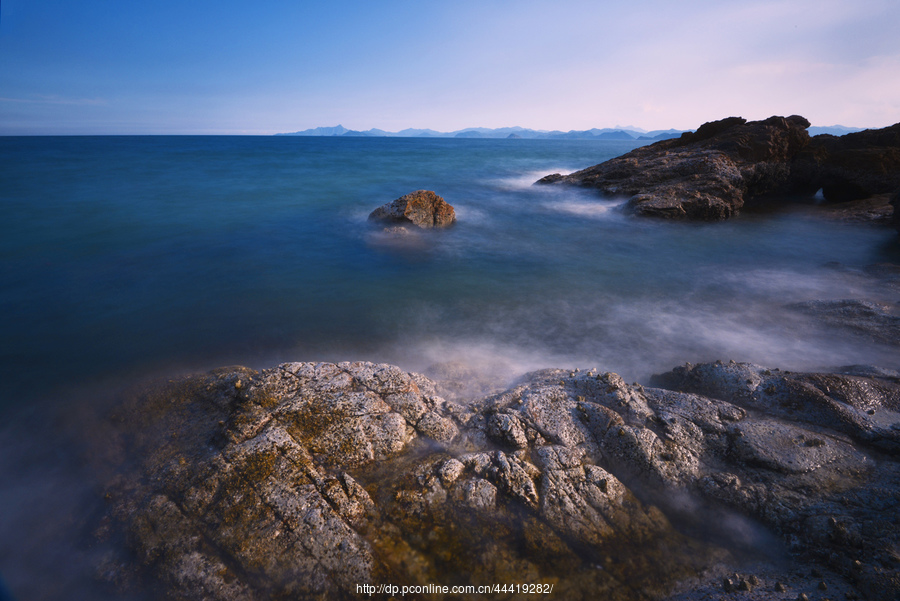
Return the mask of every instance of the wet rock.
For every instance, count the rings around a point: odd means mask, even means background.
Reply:
[[[811,197],[820,189],[827,203],[854,203],[828,208],[827,215],[845,220],[887,221],[893,214],[887,198],[900,187],[900,124],[882,129],[854,133],[839,137],[822,135],[810,138],[806,130],[810,122],[799,116],[782,117],[774,116],[762,121],[748,122],[738,116],[704,124],[695,132],[640,148],[606,162],[568,175],[552,174],[539,180],[539,184],[569,184],[596,189],[608,196],[628,198],[627,209],[636,214],[667,218],[702,220],[721,220],[736,215],[748,202],[781,202]]]
[[[369,216],[369,221],[374,221],[412,225],[424,229],[449,227],[456,222],[455,209],[441,197],[431,191],[419,190],[403,196],[374,210]]]
[[[720,470],[702,477],[699,488],[704,494],[758,517],[792,540],[791,549],[816,556],[848,575],[860,572],[855,554],[862,550],[868,558],[880,555],[897,544],[896,536],[882,529],[895,527],[886,525],[867,529],[858,525],[876,522],[881,511],[900,507],[898,468],[896,459],[874,459],[881,451],[897,456],[900,389],[892,379],[832,374],[794,374],[741,363],[712,363],[678,368],[653,380],[656,385],[705,395],[734,404],[763,417],[751,417],[736,424],[731,431],[729,477]],[[871,569],[856,581],[861,590],[874,598],[889,599],[900,590],[900,579],[895,568],[886,573]]]
[[[662,387],[705,395],[717,399],[726,400],[748,409],[764,411],[774,416],[824,427],[847,434],[857,440],[894,454],[900,453],[900,385],[892,378],[871,377],[839,374],[811,374],[783,372],[745,363],[709,363],[697,365],[686,364],[667,373],[654,376],[653,383]],[[804,443],[811,454],[816,447],[815,439],[827,444],[825,438],[812,436]]]
[[[816,207],[818,215],[838,221],[853,223],[863,223],[892,224],[895,210],[891,203],[889,194],[876,194],[859,199],[840,202],[822,204]]]
[[[484,479],[480,478],[475,478],[464,481],[461,486],[461,499],[465,504],[474,509],[485,510],[493,509],[495,507],[497,498],[497,489],[491,483]]]
[[[847,299],[846,300],[810,301],[789,305],[794,310],[813,316],[827,324],[862,334],[875,341],[883,344],[896,345],[900,344],[900,316],[896,308],[884,303],[863,300]]]
[[[490,416],[488,421],[489,425],[488,434],[496,440],[514,448],[524,448],[528,446],[528,441],[523,424],[514,414],[504,413],[500,413]]]
[[[551,581],[564,598],[662,599],[677,586],[709,572],[715,588],[762,599],[769,586],[759,582],[793,582],[780,573],[733,575],[731,551],[683,532],[714,532],[710,539],[734,542],[741,532],[762,528],[783,539],[808,567],[816,560],[852,580],[851,593],[892,600],[900,590],[900,563],[894,561],[900,540],[900,473],[896,458],[897,433],[887,422],[900,407],[897,382],[876,375],[792,374],[739,363],[687,365],[655,379],[653,388],[626,384],[617,374],[548,369],[526,375],[510,390],[461,405],[438,396],[435,382],[392,366],[367,363],[290,363],[258,373],[236,367],[193,377],[136,396],[117,410],[103,439],[107,444],[109,516],[122,530],[139,572],[177,599],[355,598],[356,584],[368,582],[471,583],[517,580]]]

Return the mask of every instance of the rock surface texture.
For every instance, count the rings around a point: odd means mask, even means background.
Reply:
[[[628,198],[627,209],[638,215],[701,220],[721,220],[736,215],[746,202],[758,199],[794,196],[810,197],[821,189],[827,202],[847,202],[893,192],[900,186],[900,124],[879,130],[869,130],[839,137],[822,135],[810,138],[806,130],[810,123],[801,116],[776,117],[748,123],[744,118],[732,117],[704,124],[695,132],[639,148],[622,156],[568,175],[552,174],[537,182],[547,184],[562,183],[594,188],[606,195]]]
[[[423,229],[448,227],[456,223],[455,209],[441,197],[431,191],[419,190],[401,197],[373,211],[369,216],[369,220],[393,224],[408,225],[414,225]]]
[[[900,596],[900,383],[887,374],[792,374],[746,364],[687,365],[657,377],[658,389],[626,384],[617,374],[547,369],[529,374],[511,389],[480,399],[448,401],[437,395],[435,381],[390,366],[365,363],[290,363],[260,372],[231,367],[138,393],[113,413],[100,457],[109,469],[108,516],[97,536],[124,535],[132,554],[101,566],[100,574],[123,587],[161,587],[168,599],[360,599],[359,584],[475,586],[521,583],[553,585],[553,599],[663,599],[677,591],[679,599],[693,599],[691,590],[742,591],[746,599],[795,599],[823,584],[831,590],[885,601]],[[793,563],[819,576],[806,578],[771,567],[731,577],[741,554],[755,549],[746,532],[765,532]],[[509,594],[450,594],[428,598],[516,598]]]

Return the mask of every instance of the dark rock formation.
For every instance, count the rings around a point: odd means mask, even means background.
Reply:
[[[235,367],[184,379],[138,395],[118,410],[103,441],[109,466],[109,516],[123,531],[135,557],[100,566],[107,579],[144,585],[157,580],[172,599],[359,598],[357,584],[476,585],[514,582],[552,584],[555,597],[569,599],[656,599],[666,597],[680,581],[698,589],[727,580],[748,599],[765,599],[775,584],[797,580],[783,569],[731,577],[734,555],[699,532],[740,547],[754,518],[783,539],[803,562],[817,562],[815,584],[827,581],[828,590],[887,601],[900,593],[897,550],[900,543],[900,383],[875,369],[863,375],[791,374],[744,364],[686,365],[658,378],[659,389],[628,385],[616,374],[557,370],[535,372],[507,391],[477,400],[450,402],[438,396],[431,380],[387,365],[291,363],[258,373]],[[433,598],[482,598],[449,594]]]
[[[891,196],[890,203],[893,208],[892,220],[895,227],[900,234],[900,188]]]
[[[880,224],[890,225],[894,220],[895,210],[891,203],[891,194],[876,194],[858,200],[838,202],[827,202],[816,206],[815,211],[817,215],[838,221]]]
[[[455,209],[441,197],[431,191],[420,190],[401,197],[373,211],[369,216],[369,221],[378,221],[399,224],[411,224],[421,228],[444,228],[452,225],[456,222]]]
[[[552,175],[539,181],[543,183],[560,182],[595,188],[607,195],[629,197],[628,208],[636,214],[675,218],[719,220],[731,217],[739,211],[747,198],[775,193],[786,188],[790,180],[790,158],[808,143],[807,120],[798,116],[786,117],[772,117],[764,121],[748,122],[738,116],[704,124],[695,132],[639,148],[622,156],[567,176]]]
[[[891,193],[900,188],[900,123],[890,127],[847,134],[839,137],[825,134],[813,137],[806,147],[794,157],[792,165],[794,189],[802,193],[813,193],[821,189],[827,202],[843,202],[859,200],[878,194]]]
[[[551,174],[538,183],[562,183],[594,188],[607,195],[628,197],[628,210],[640,215],[719,221],[734,215],[749,201],[768,197],[811,196],[821,189],[827,202],[855,201],[894,191],[900,186],[900,124],[878,130],[869,130],[838,137],[825,134],[810,138],[806,131],[810,123],[802,117],[770,117],[763,121],[750,122],[734,117],[704,124],[695,132],[640,148],[612,160],[566,176]],[[853,220],[870,214],[873,219],[885,219],[890,212],[883,199],[870,202],[871,208],[853,212]]]

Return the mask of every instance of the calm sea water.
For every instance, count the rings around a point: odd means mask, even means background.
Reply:
[[[721,224],[674,224],[627,218],[615,209],[619,201],[581,192],[530,186],[542,174],[579,169],[630,150],[638,143],[583,141],[241,137],[74,137],[70,138],[0,138],[0,199],[7,231],[0,238],[0,349],[5,405],[121,376],[241,363],[259,367],[283,360],[379,360],[418,370],[440,361],[492,362],[511,371],[547,366],[598,367],[638,379],[687,361],[734,358],[789,368],[894,360],[876,346],[823,330],[782,308],[788,301],[880,295],[851,270],[897,257],[893,231],[811,220],[801,213],[748,217]],[[412,190],[433,189],[457,208],[459,225],[448,232],[430,232],[402,246],[381,238],[365,219],[371,210]],[[836,260],[852,272],[825,265]]]
[[[0,138],[0,202],[5,228],[0,240],[0,414],[31,409],[0,427],[0,595],[4,586],[23,599],[107,598],[108,589],[97,590],[91,573],[99,550],[83,541],[102,505],[90,471],[67,440],[86,436],[70,411],[133,379],[236,363],[262,368],[287,360],[376,360],[418,371],[447,360],[488,368],[501,379],[538,367],[598,367],[638,381],[687,361],[746,360],[784,369],[813,369],[861,362],[899,369],[897,351],[785,309],[788,302],[859,297],[897,303],[898,291],[864,275],[867,264],[900,260],[894,230],[824,221],[801,210],[743,216],[721,224],[687,224],[634,219],[619,212],[621,199],[606,199],[583,191],[530,185],[544,174],[583,168],[630,150],[637,143],[584,141],[242,137],[74,137],[70,138]],[[458,226],[396,243],[365,221],[369,211],[408,192],[433,189],[457,208]]]

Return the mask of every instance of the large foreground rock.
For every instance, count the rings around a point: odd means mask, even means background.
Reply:
[[[438,396],[432,381],[392,366],[363,363],[291,363],[258,373],[237,367],[177,381],[136,395],[113,414],[103,448],[109,470],[107,538],[123,532],[133,555],[100,567],[106,579],[144,589],[156,584],[173,599],[305,599],[360,598],[358,584],[430,585],[543,584],[559,599],[661,599],[677,587],[688,600],[691,587],[740,588],[744,599],[794,599],[824,583],[835,594],[889,600],[900,594],[900,469],[900,384],[883,375],[791,374],[744,364],[686,365],[658,378],[659,389],[627,384],[616,374],[548,369],[530,374],[513,388],[486,398],[450,402]],[[737,552],[752,551],[755,520],[788,548],[802,568],[732,577]],[[486,598],[475,593],[438,595],[432,598]],[[816,578],[796,577],[816,569]]]
[[[414,225],[420,228],[440,228],[449,227],[456,222],[455,209],[443,199],[432,191],[420,190],[403,196],[373,211],[369,216],[369,220],[388,223],[406,225]]]
[[[817,300],[791,304],[788,308],[807,314],[821,321],[829,326],[862,335],[877,343],[900,346],[900,307],[886,303],[855,299],[845,299],[843,300]],[[876,275],[879,267],[883,269],[888,277],[900,268],[891,264],[871,267],[869,271]]]

